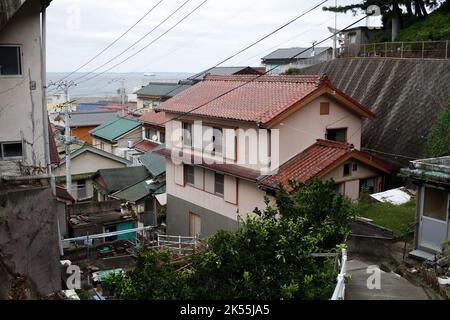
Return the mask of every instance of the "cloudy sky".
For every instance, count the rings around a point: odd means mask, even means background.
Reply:
[[[203,70],[215,64],[320,2],[303,0],[208,0],[201,8],[178,26],[146,49],[128,61],[115,68],[110,72],[195,72]],[[48,64],[48,71],[59,72],[73,71],[86,62],[113,41],[131,26],[160,0],[53,0],[48,10],[48,40],[47,44]],[[300,19],[295,23],[225,64],[226,65],[259,65],[261,57],[279,47],[310,46],[312,41],[318,41],[329,36],[327,26],[334,26],[334,15],[319,8]],[[186,0],[165,0],[128,34],[102,55],[80,71],[91,71],[121,52],[157,25]],[[153,33],[108,66],[112,66],[142,48],[167,30],[204,0],[190,0],[185,6]],[[338,28],[342,28],[360,18],[350,14],[339,14],[337,20]],[[345,0],[338,0],[338,4],[353,3],[357,1]],[[333,4],[335,0],[331,0],[326,4]],[[325,44],[332,46],[332,40]]]

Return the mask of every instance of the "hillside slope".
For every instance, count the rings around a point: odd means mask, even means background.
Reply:
[[[430,60],[408,59],[378,58],[348,58],[346,59],[338,59],[320,64],[301,70],[302,74],[328,74],[333,84],[375,112],[377,118],[373,121],[365,121],[363,127],[363,146],[380,152],[400,155],[402,156],[383,156],[387,160],[398,166],[408,165],[409,158],[420,158],[424,156],[423,149],[425,141],[437,116],[443,108],[450,100],[450,60]],[[382,156],[379,152],[377,156]]]

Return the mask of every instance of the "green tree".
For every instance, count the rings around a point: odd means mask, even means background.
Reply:
[[[444,109],[438,116],[432,128],[430,133],[427,138],[425,145],[425,149],[427,156],[432,157],[437,157],[446,156],[450,155],[450,103]]]
[[[118,298],[131,299],[240,299],[329,299],[335,286],[336,273],[333,267],[333,259],[312,257],[312,253],[323,252],[336,252],[338,246],[344,242],[349,232],[349,223],[354,217],[353,206],[348,199],[334,192],[334,181],[322,182],[317,179],[304,184],[291,183],[295,190],[290,195],[282,187],[276,196],[276,207],[270,205],[266,198],[266,207],[263,211],[259,210],[243,219],[237,232],[221,231],[207,240],[202,249],[192,256],[189,267],[180,272],[175,272],[170,263],[170,255],[156,251],[139,253],[136,268],[121,278],[112,278],[108,283]]]

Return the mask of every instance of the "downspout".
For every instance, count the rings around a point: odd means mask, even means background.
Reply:
[[[46,19],[46,9],[49,3],[45,0],[41,2],[42,6],[41,13],[41,71],[42,93],[42,110],[44,141],[44,145],[45,159],[48,173],[50,177],[50,181],[51,187],[53,194],[56,194],[56,187],[55,178],[52,172],[52,167],[50,154],[49,127],[49,123],[47,107],[47,88],[46,65],[46,40],[47,36]]]

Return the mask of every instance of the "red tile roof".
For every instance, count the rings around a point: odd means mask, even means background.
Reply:
[[[56,196],[57,198],[69,201],[73,203],[75,202],[75,199],[69,194],[65,188],[58,186],[56,186]]]
[[[184,91],[157,107],[158,110],[183,114],[187,112],[194,115],[248,121],[266,124],[281,115],[291,107],[306,98],[322,89],[326,89],[344,99],[348,104],[352,104],[354,110],[362,116],[375,117],[370,111],[351,98],[332,86],[326,76],[320,77],[316,75],[302,75],[262,76],[258,78],[253,75],[239,75],[227,76],[209,75],[201,82]]]
[[[261,185],[271,188],[278,188],[281,183],[289,193],[292,189],[289,185],[289,181],[293,180],[297,182],[305,182],[314,177],[318,177],[327,173],[331,169],[337,166],[351,158],[354,158],[366,164],[389,174],[392,168],[369,154],[353,149],[350,144],[318,139],[316,143],[309,147],[299,154],[295,156],[281,166],[276,174],[263,178],[260,182]]]
[[[154,125],[159,126],[163,126],[165,121],[165,112],[155,112],[154,110],[150,110],[146,112],[139,118],[140,121],[145,123]]]
[[[154,149],[159,146],[159,144],[149,141],[145,140],[141,140],[134,145],[134,147],[137,151],[145,153]]]
[[[48,119],[49,144],[50,160],[51,164],[56,164],[57,166],[60,162],[60,160],[58,152],[54,135],[54,131],[53,127]]]

